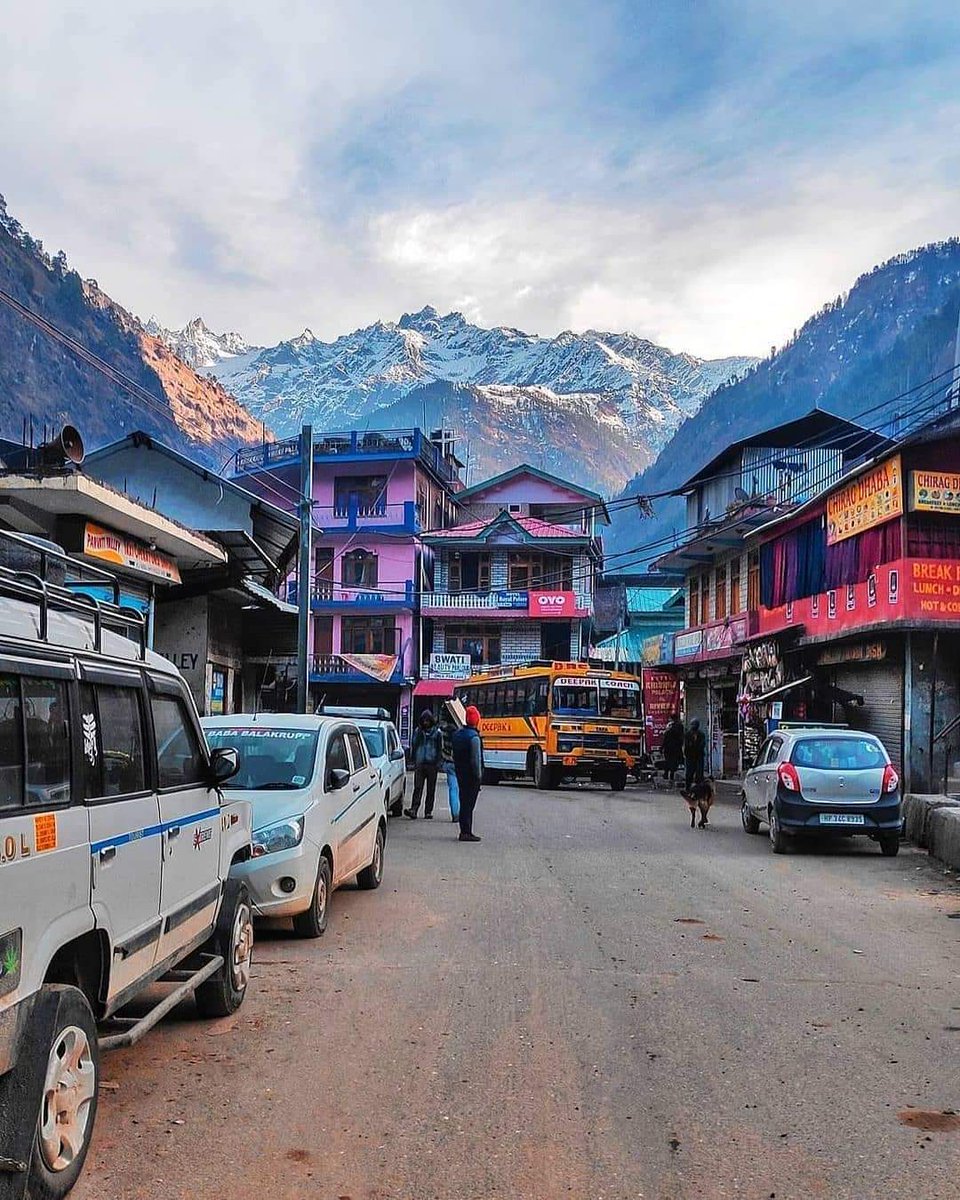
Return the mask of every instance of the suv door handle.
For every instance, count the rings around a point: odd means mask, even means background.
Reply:
[[[180,826],[174,826],[167,830],[167,838],[169,842],[180,836],[181,830]]]
[[[101,863],[105,863],[111,861],[116,857],[117,851],[117,846],[109,846],[100,849],[99,856]]]

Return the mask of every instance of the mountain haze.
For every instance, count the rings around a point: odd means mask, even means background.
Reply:
[[[808,321],[780,351],[756,365],[739,380],[720,386],[693,416],[681,424],[654,464],[640,473],[623,492],[625,496],[656,494],[680,485],[728,444],[802,415],[816,406],[894,436],[905,419],[916,420],[926,392],[922,389],[896,403],[895,398],[950,368],[954,360],[960,305],[960,240],[953,239],[901,254],[858,278],[849,292],[836,298]],[[650,543],[684,527],[684,505],[680,499],[654,500],[654,516],[641,521],[638,508],[626,508],[616,520],[607,548],[621,550]]]

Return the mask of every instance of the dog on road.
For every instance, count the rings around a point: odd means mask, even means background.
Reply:
[[[695,782],[689,790],[682,793],[691,815],[690,827],[694,828],[696,824],[697,813],[699,812],[699,828],[704,828],[709,825],[708,814],[714,802],[715,794],[712,778],[707,778],[700,782]]]

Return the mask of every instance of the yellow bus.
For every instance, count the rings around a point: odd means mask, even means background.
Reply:
[[[641,754],[643,730],[639,679],[628,674],[591,667],[581,662],[537,661],[521,666],[495,668],[476,674],[456,689],[461,701],[479,708],[488,781],[497,782],[505,775],[532,777],[538,789],[555,789],[563,779],[586,776],[595,782],[607,783],[616,791],[624,789],[630,771]]]

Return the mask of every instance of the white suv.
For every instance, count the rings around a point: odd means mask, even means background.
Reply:
[[[388,711],[384,708],[340,706],[322,706],[317,710],[319,714],[337,716],[355,721],[360,729],[372,762],[379,772],[384,789],[384,803],[389,815],[395,817],[402,816],[406,789],[406,756],[396,729]]]
[[[208,752],[189,691],[170,662],[144,649],[143,618],[0,567],[0,1196],[63,1197],[78,1179],[90,1141],[97,1105],[101,1049],[133,1044],[182,996],[194,991],[201,1015],[220,1016],[237,1009],[247,989],[252,942],[251,910],[244,885],[228,881],[231,865],[250,855],[251,806],[223,801],[218,788],[236,767],[235,755]],[[173,991],[145,1017],[124,1018],[121,1010],[149,984],[172,984]]]

